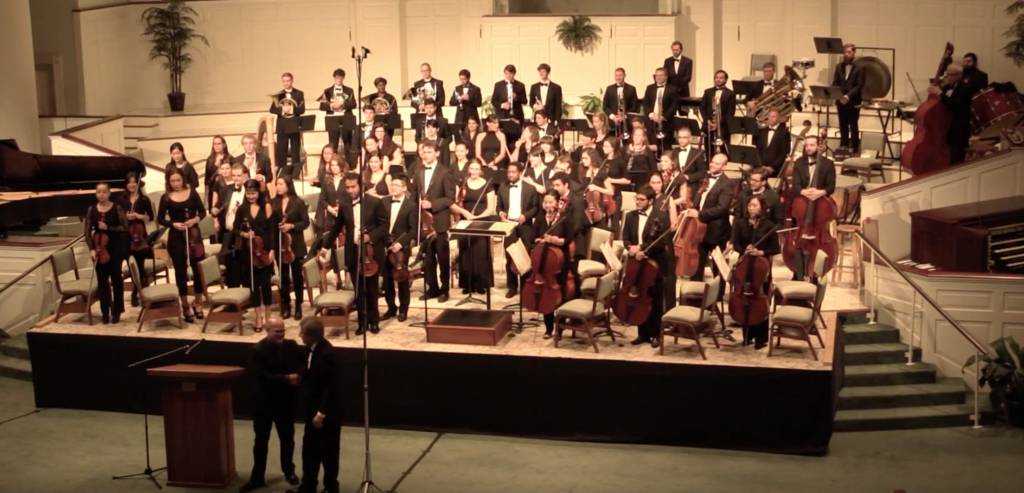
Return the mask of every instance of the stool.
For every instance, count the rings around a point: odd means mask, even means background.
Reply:
[[[838,257],[832,273],[831,281],[834,283],[842,279],[842,272],[846,269],[851,269],[854,276],[854,283],[858,286],[862,284],[864,275],[861,261],[860,244],[856,239],[854,234],[862,229],[858,224],[837,224],[835,227],[839,242]],[[853,265],[850,267],[844,267],[844,259],[846,255],[846,243],[848,237],[851,242],[851,254]]]

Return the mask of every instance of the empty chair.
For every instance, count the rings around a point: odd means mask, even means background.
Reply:
[[[243,335],[243,316],[245,307],[249,304],[250,296],[250,289],[241,287],[233,288],[227,288],[223,280],[218,262],[216,257],[208,257],[199,263],[201,280],[204,287],[204,293],[210,306],[201,332],[206,332],[207,327],[211,322],[218,323],[229,323],[238,326],[239,335]],[[209,290],[212,283],[218,285],[222,288],[211,294]],[[223,308],[218,312],[216,308]],[[226,308],[234,309],[230,311]]]
[[[863,132],[861,143],[862,154],[867,153],[872,155],[865,157],[855,156],[843,160],[841,167],[841,173],[846,174],[854,174],[864,178],[866,182],[871,182],[872,178],[879,176],[884,184],[886,182],[884,174],[884,163],[880,157],[883,153],[883,149],[885,144],[885,137],[882,133],[876,132]]]
[[[181,304],[177,286],[171,283],[155,284],[139,289],[139,299],[142,309],[138,318],[139,324],[137,332],[141,332],[143,324],[147,321],[177,317],[179,328],[184,328],[182,317],[183,308]],[[134,258],[129,257],[129,270],[132,277],[132,282],[137,286],[141,286],[139,268]]]
[[[314,316],[318,316],[326,327],[341,326],[344,332],[346,339],[350,339],[349,328],[349,314],[356,309],[355,298],[355,292],[350,290],[343,290],[327,292],[321,274],[318,259],[314,257],[304,263],[303,268],[307,292],[307,296],[314,311]],[[342,315],[333,315],[324,313],[333,310],[339,310]],[[317,296],[313,296],[313,286],[319,287],[320,292]]]
[[[59,322],[61,315],[71,313],[85,313],[88,325],[92,325],[91,305],[98,302],[97,288],[95,278],[81,279],[79,273],[72,248],[67,248],[53,254],[49,259],[54,273],[55,288],[61,297],[55,316],[55,322]],[[60,276],[74,271],[74,281],[61,281]]]
[[[580,289],[581,297],[587,299],[593,299],[600,277],[591,277],[580,281]],[[623,253],[625,249],[624,242],[616,240],[612,242],[612,251],[616,258],[621,259]],[[614,271],[618,274],[619,270]]]
[[[614,289],[616,272],[609,272],[599,279],[596,294],[592,300],[582,299],[571,300],[558,307],[555,311],[555,331],[554,344],[557,349],[563,330],[569,330],[574,333],[579,332],[585,333],[595,352],[600,353],[596,341],[594,328],[601,324],[614,343],[615,336],[610,327],[610,317],[605,308]]]
[[[826,347],[816,324],[817,319],[820,318],[820,311],[826,288],[827,282],[826,278],[821,278],[815,288],[814,300],[811,308],[801,306],[789,305],[778,306],[771,319],[769,338],[769,356],[772,356],[772,350],[775,345],[781,345],[782,338],[806,341],[814,359],[819,360],[811,340],[811,334],[816,336],[822,348]],[[776,340],[776,344],[771,343]]]
[[[699,339],[703,335],[711,335],[716,348],[721,348],[714,330],[714,320],[712,308],[716,307],[716,301],[721,290],[722,282],[719,276],[707,283],[704,283],[699,306],[680,305],[673,308],[662,316],[662,343],[660,347],[660,352],[663,356],[668,337],[673,337],[674,343],[678,343],[679,338],[694,340],[703,359],[707,360],[706,353]]]
[[[585,259],[579,261],[577,271],[579,282],[582,283],[590,278],[598,278],[604,275],[608,270],[606,263],[597,261],[592,259],[595,253],[601,254],[601,245],[611,243],[612,237],[611,231],[599,228],[591,228],[589,235],[589,246]]]

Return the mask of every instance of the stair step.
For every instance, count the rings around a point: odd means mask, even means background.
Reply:
[[[9,339],[0,339],[0,354],[14,358],[26,360],[30,359],[26,334],[20,334]]]
[[[852,344],[846,345],[843,358],[845,366],[896,363],[906,361],[906,353],[908,345],[900,343],[876,343],[872,344]],[[921,351],[920,348],[914,348],[914,361],[919,361]]]
[[[857,410],[843,410],[836,413],[834,425],[834,431],[841,432],[864,431],[899,430],[948,427],[964,427],[973,425],[970,416],[973,412],[973,405],[963,404],[950,405],[928,406]],[[983,413],[984,418],[991,422],[991,416]]]
[[[898,329],[887,325],[877,324],[873,325],[865,324],[845,324],[842,329],[845,345],[869,344],[886,343],[898,343],[900,340],[900,333]]]
[[[0,356],[0,377],[4,377],[27,381],[32,381],[32,371],[31,362],[27,360],[6,356]]]
[[[961,379],[943,379],[936,383],[880,386],[866,387],[846,387],[839,393],[838,410],[877,409],[908,407],[937,406],[965,403],[965,387]]]
[[[840,314],[840,318],[843,325],[844,326],[856,325],[861,324],[867,324],[870,318],[870,314],[865,312],[852,312],[848,313],[844,313]]]
[[[932,383],[936,382],[937,367],[933,364],[923,363],[917,363],[912,366],[908,366],[904,363],[894,363],[890,364],[862,365],[845,366],[845,372],[844,387],[865,387]]]

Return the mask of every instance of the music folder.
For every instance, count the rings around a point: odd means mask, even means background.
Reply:
[[[400,116],[395,109],[386,114],[374,114],[374,123],[384,123],[388,129],[397,129],[402,128],[402,121]]]
[[[844,50],[844,44],[841,38],[835,37],[814,37],[816,52],[820,54],[843,54]]]
[[[754,168],[760,166],[760,158],[757,150],[754,146],[736,145],[731,145],[729,155],[728,153],[729,162],[741,164],[741,169],[745,174],[748,169]],[[742,169],[742,165],[749,167],[746,169]]]
[[[288,135],[296,134],[302,132],[310,131],[314,130],[315,125],[316,115],[304,115],[296,117],[278,119],[281,123],[281,132]]]

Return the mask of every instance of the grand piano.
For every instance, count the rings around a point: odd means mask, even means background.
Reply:
[[[101,182],[109,183],[112,188],[124,188],[126,174],[133,171],[141,176],[145,174],[145,165],[137,159],[126,156],[53,156],[33,154],[21,151],[14,140],[0,140],[0,238],[6,238],[10,227],[22,225],[30,227],[38,227],[57,217],[82,217],[90,204],[95,203],[95,185]]]
[[[1016,196],[911,213],[911,260],[920,264],[930,264],[945,271],[984,273],[988,272],[1017,274],[1024,273],[1024,197]]]

